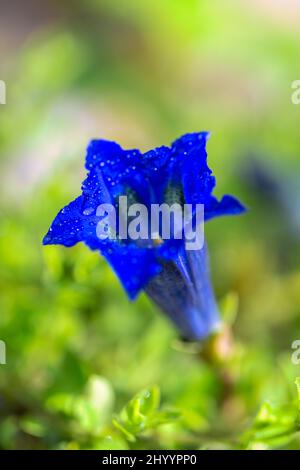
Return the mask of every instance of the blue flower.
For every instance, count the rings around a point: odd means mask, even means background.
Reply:
[[[101,204],[110,204],[117,209],[119,204],[119,197],[126,195],[130,203],[140,202],[149,208],[154,204],[204,204],[204,217],[205,221],[221,215],[240,214],[246,209],[236,198],[226,195],[220,201],[212,195],[216,182],[207,163],[206,143],[209,136],[207,132],[187,134],[178,139],[169,147],[160,147],[145,153],[135,150],[124,150],[116,143],[103,140],[94,140],[88,145],[86,160],[87,177],[82,186],[82,194],[59,212],[43,241],[44,244],[59,244],[69,247],[83,241],[90,249],[100,251],[118,276],[130,299],[135,299],[139,292],[144,290],[155,303],[165,312],[178,328],[184,338],[197,341],[203,339],[219,325],[219,314],[210,280],[206,246],[197,250],[187,250],[184,239],[178,239],[173,236],[168,240],[147,240],[143,242],[129,239],[121,239],[118,235],[119,226],[108,227],[116,236],[100,239],[96,230],[100,219],[97,209]]]

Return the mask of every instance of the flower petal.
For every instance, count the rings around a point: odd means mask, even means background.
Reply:
[[[43,245],[56,244],[61,244],[65,246],[70,247],[81,241],[85,238],[85,231],[86,227],[84,221],[84,214],[85,196],[80,196],[60,211],[54,220],[48,232],[43,240]],[[90,212],[89,221],[91,218],[91,214]]]
[[[237,198],[229,195],[225,195],[219,202],[215,197],[211,197],[205,205],[205,222],[215,217],[227,215],[238,215],[243,213],[247,211],[246,207],[242,204],[240,202]]]
[[[189,204],[194,203],[203,204],[207,201],[215,186],[216,182],[211,170],[207,164],[207,159],[206,144],[210,134],[206,132],[186,134],[172,144],[173,155],[176,163],[176,169],[178,167],[180,171],[179,176],[183,189],[185,203]]]
[[[150,280],[145,290],[149,296],[173,322],[181,332],[184,339],[195,341],[201,340],[217,329],[220,322],[218,309],[212,288],[208,266],[206,247],[204,246],[202,250],[186,252],[182,249],[175,260],[164,263],[162,272]]]

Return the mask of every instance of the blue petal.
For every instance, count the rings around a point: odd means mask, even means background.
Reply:
[[[145,286],[151,278],[155,277],[162,269],[161,265],[158,263],[155,252],[146,248],[142,249],[133,244],[123,245],[117,241],[112,243],[108,243],[102,250],[101,252],[111,266],[121,282],[128,296],[131,300],[135,299],[139,293]],[[91,248],[93,247],[87,243]]]
[[[207,159],[206,144],[210,134],[206,132],[198,133],[186,134],[172,144],[173,156],[175,160],[174,167],[174,172],[177,172],[178,178],[182,185],[184,194],[185,203],[190,204],[195,203],[202,204],[206,203],[215,186],[216,182],[211,170],[207,164]]]
[[[220,323],[219,313],[211,284],[206,247],[204,246],[202,250],[185,252],[181,250],[175,260],[164,263],[162,272],[150,280],[145,290],[149,296],[175,324],[181,333],[184,339],[195,341],[200,341],[217,329]]]
[[[142,155],[140,151],[135,149],[131,150],[124,150],[117,144],[113,142],[101,140],[93,140],[88,147],[86,158],[86,167],[89,171],[87,179],[84,182],[82,187],[83,193],[90,196],[97,197],[104,183],[107,189],[106,202],[113,202],[120,195],[125,195],[129,188],[135,192],[138,198],[139,202],[146,204],[150,203],[151,195],[151,187],[147,176],[144,170]]]
[[[165,146],[163,146],[149,151],[143,154],[142,158],[143,168],[143,172],[145,176],[145,179],[151,187],[152,191],[151,192],[150,203],[157,203],[159,204],[164,202],[164,197],[165,191],[170,179],[170,169],[171,149]]]
[[[83,240],[85,236],[85,228],[83,221],[84,202],[85,200],[84,196],[80,196],[60,211],[54,220],[48,232],[43,240],[43,245],[56,244],[61,244],[65,246],[70,247]]]
[[[147,283],[149,279],[161,271],[161,266],[157,260],[157,256],[155,251],[140,247],[131,242],[126,244],[116,240],[101,240],[97,235],[96,229],[100,218],[96,215],[97,205],[92,206],[92,200],[88,199],[84,196],[80,196],[59,212],[43,241],[44,245],[55,244],[59,244],[69,247],[73,246],[79,242],[84,242],[90,249],[99,251],[107,260],[119,278],[130,299],[134,299]]]
[[[239,200],[234,197],[229,195],[225,195],[219,202],[215,197],[211,197],[205,205],[205,222],[215,217],[226,215],[238,215],[243,213],[247,211],[246,207],[242,204],[241,204]]]

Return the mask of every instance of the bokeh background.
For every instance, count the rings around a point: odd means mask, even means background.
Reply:
[[[300,366],[291,362],[291,343],[300,338],[300,226],[299,135],[300,107],[291,103],[291,83],[299,77],[300,40],[299,36],[300,6],[297,0],[226,0],[71,0],[65,1],[11,0],[0,6],[0,78],[7,83],[7,104],[0,106],[1,219],[0,224],[0,337],[7,345],[7,365],[0,365],[0,447],[6,449],[117,449],[300,448],[296,377],[300,375]],[[116,139],[123,147],[146,149],[171,142],[183,133],[210,129],[209,162],[218,180],[217,194],[231,193],[239,197],[250,209],[245,216],[212,221],[206,226],[215,290],[223,316],[234,337],[230,358],[222,364],[206,361],[195,347],[179,343],[177,331],[143,294],[136,303],[130,304],[113,273],[99,255],[79,245],[71,249],[41,246],[41,240],[59,209],[77,195],[84,175],[83,165],[86,145],[91,138]]]

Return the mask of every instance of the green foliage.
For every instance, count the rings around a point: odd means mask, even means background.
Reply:
[[[251,450],[256,449],[268,450],[288,447],[294,440],[297,440],[297,432],[300,432],[300,397],[299,400],[294,403],[283,405],[273,405],[269,403],[264,403],[261,407],[256,417],[252,426],[245,434],[242,440],[246,448]],[[299,387],[299,377],[296,380],[297,387]]]
[[[148,390],[144,390],[138,394],[124,407],[119,415],[113,421],[114,426],[123,433],[130,442],[135,442],[137,436],[151,430],[155,430],[157,426],[170,423],[179,416],[175,411],[165,410],[159,410],[160,400],[160,393],[158,387],[153,387]]]

